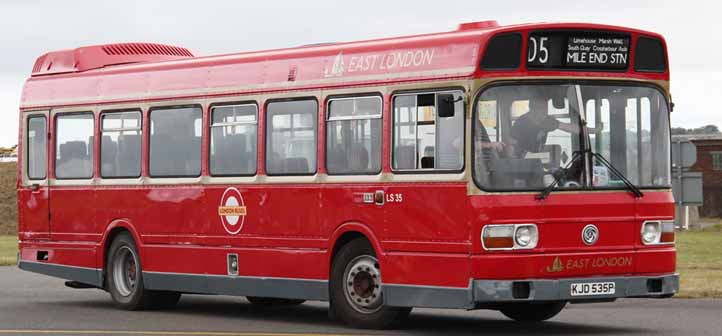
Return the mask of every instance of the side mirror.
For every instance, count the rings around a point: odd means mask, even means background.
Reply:
[[[439,117],[444,118],[453,117],[455,113],[455,105],[456,101],[453,94],[437,94],[437,112]]]

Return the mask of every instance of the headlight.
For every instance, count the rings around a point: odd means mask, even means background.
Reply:
[[[643,223],[641,235],[642,240],[645,245],[650,245],[659,243],[661,237],[660,222],[658,221],[648,221]]]
[[[488,225],[483,228],[481,240],[483,248],[487,250],[503,250],[526,249],[532,249],[536,247],[539,239],[538,230],[536,224],[504,224],[502,225]]]
[[[515,241],[518,246],[522,248],[532,248],[536,246],[538,238],[538,234],[536,226],[530,225],[525,225],[516,227]]]
[[[641,234],[642,243],[646,245],[673,244],[675,240],[675,226],[673,220],[665,220],[661,221],[657,220],[645,221],[642,225]]]
[[[531,231],[528,227],[522,227],[518,229],[517,230],[515,236],[516,243],[520,246],[524,247],[528,246],[531,241],[532,238]]]

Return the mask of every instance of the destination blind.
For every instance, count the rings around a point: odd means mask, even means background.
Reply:
[[[537,32],[529,35],[527,46],[527,67],[533,69],[566,69],[603,70],[623,70],[627,68],[629,61],[629,55],[630,37],[625,35],[602,33],[597,34],[591,33],[563,32]]]

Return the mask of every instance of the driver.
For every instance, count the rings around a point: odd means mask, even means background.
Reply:
[[[527,152],[541,152],[546,142],[547,133],[558,129],[572,133],[579,133],[579,126],[575,124],[561,122],[548,114],[548,99],[543,96],[535,96],[530,99],[529,106],[529,111],[517,119],[511,128],[510,133],[511,137],[515,140],[514,149],[515,156],[522,158]]]

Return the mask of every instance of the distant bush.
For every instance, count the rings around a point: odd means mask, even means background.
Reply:
[[[17,174],[17,163],[12,162],[8,163],[0,163],[0,235],[7,234],[17,234],[17,222],[18,218],[17,209],[17,192],[16,188]]]

